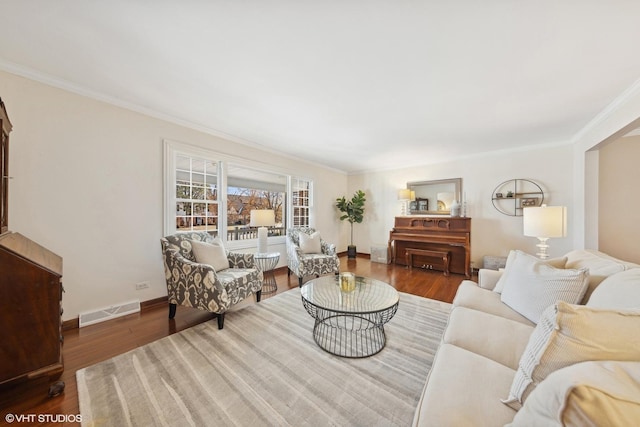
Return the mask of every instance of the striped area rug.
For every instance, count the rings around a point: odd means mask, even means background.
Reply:
[[[226,313],[224,330],[218,330],[215,319],[76,372],[82,425],[143,426],[376,426],[410,425],[450,311],[449,304],[401,293],[398,312],[385,327],[388,342],[381,352],[369,358],[347,359],[331,355],[318,347],[312,337],[314,321],[303,308],[299,289],[294,289],[239,310]]]

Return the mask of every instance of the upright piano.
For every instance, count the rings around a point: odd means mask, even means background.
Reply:
[[[406,256],[407,249],[421,249],[427,252],[448,253],[449,272],[463,274],[469,279],[471,276],[471,263],[470,259],[471,245],[471,218],[465,217],[421,216],[397,216],[395,220],[394,228],[390,231],[389,242],[389,252],[392,262],[401,265],[407,265],[407,260],[410,259],[414,267],[424,267],[444,271],[442,260],[430,255],[420,255],[420,251],[416,251],[415,255],[410,257]]]

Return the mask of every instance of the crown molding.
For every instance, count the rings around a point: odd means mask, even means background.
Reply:
[[[627,137],[640,136],[640,128],[638,128],[624,135],[623,137]]]
[[[579,131],[575,134],[571,140],[572,143],[576,143],[582,139],[587,134],[609,118],[617,111],[625,105],[632,98],[640,96],[640,79],[638,79],[629,87],[617,97],[590,121]],[[631,134],[639,130],[635,130],[624,136],[631,136]]]
[[[70,82],[0,58],[0,70],[81,96],[141,114],[186,128],[200,132],[219,138],[283,157],[299,162],[303,162],[307,164],[337,173],[346,174],[346,171],[338,169],[310,160],[298,157],[288,153],[265,146],[259,143],[247,140],[204,125],[133,103],[99,92],[88,89]]]

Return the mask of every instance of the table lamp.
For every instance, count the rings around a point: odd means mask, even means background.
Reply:
[[[541,207],[527,207],[523,209],[523,227],[525,236],[537,237],[540,242],[536,245],[540,251],[536,255],[543,260],[549,258],[547,239],[552,238],[562,237],[566,236],[567,222],[566,207],[562,206],[547,206],[543,204]]]
[[[398,200],[402,202],[402,208],[401,215],[406,215],[407,211],[407,204],[411,198],[411,193],[412,193],[416,194],[409,189],[400,189],[398,195]]]
[[[267,253],[267,243],[268,231],[267,227],[271,227],[275,225],[275,211],[268,209],[255,209],[250,211],[250,226],[254,227],[258,227],[258,253]]]

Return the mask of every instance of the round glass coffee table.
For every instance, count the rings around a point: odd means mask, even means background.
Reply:
[[[356,358],[368,357],[377,353],[383,349],[386,343],[384,326],[396,313],[399,301],[399,293],[387,283],[373,279],[359,276],[355,276],[355,285],[351,291],[342,291],[340,285],[340,276],[325,276],[306,282],[301,289],[303,306],[315,321],[313,333],[314,339],[321,348],[330,353],[341,357]]]

